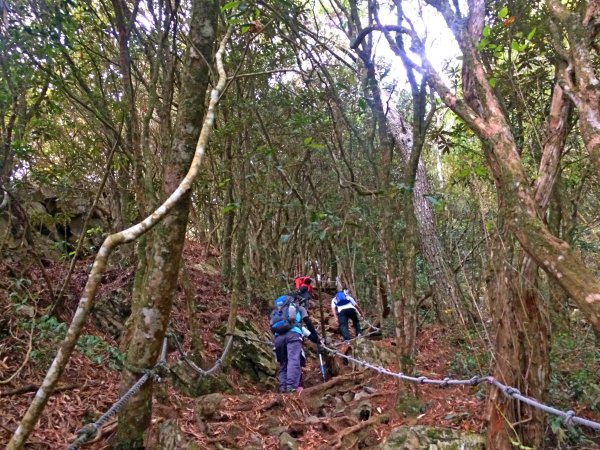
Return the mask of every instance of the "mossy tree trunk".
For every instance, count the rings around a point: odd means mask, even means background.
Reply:
[[[176,287],[190,204],[189,191],[160,224],[149,233],[145,249],[145,270],[135,286],[134,299],[125,342],[127,367],[150,368],[156,363],[168,323]],[[189,38],[191,44],[186,54],[178,112],[174,129],[174,138],[168,155],[164,155],[164,191],[168,194],[176,188],[180,179],[185,175],[194,154],[200,131],[200,126],[204,110],[206,90],[208,86],[209,70],[207,62],[212,60],[217,22],[217,2],[210,0],[194,0],[192,4]],[[143,448],[143,434],[150,424],[153,382],[148,382],[128,403],[119,416],[119,422],[113,448],[124,449]],[[126,391],[139,378],[139,374],[127,369],[123,373],[121,392]]]

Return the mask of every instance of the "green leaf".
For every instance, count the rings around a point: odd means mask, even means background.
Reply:
[[[489,25],[485,25],[483,29],[482,33],[484,37],[489,37],[491,33],[491,27],[490,29]]]
[[[481,50],[485,49],[488,45],[489,44],[489,40],[488,39],[484,37],[478,43],[476,47],[477,47],[477,50]]]
[[[507,17],[508,15],[508,8],[509,7],[505,6],[498,12],[498,18],[503,19]]]
[[[222,11],[226,11],[237,7],[241,3],[238,1],[232,1],[223,5],[221,8]]]
[[[487,168],[483,166],[476,166],[474,170],[475,174],[480,177],[486,176],[488,172],[487,173]]]
[[[536,33],[536,27],[535,27],[528,33],[527,38],[528,40],[532,40],[533,36],[534,37]]]
[[[495,77],[493,77],[489,79],[489,83],[492,88],[494,88],[496,86],[497,80]]]
[[[251,27],[250,25],[245,25],[241,27],[241,30],[242,34],[246,33]]]
[[[366,110],[366,105],[367,107],[366,100],[362,98],[360,98],[357,103],[359,109],[363,112]]]
[[[521,51],[521,45],[516,41],[512,41],[511,43],[511,47],[513,51],[517,52],[517,53]]]
[[[308,137],[304,138],[304,142],[303,140],[304,145],[310,145],[312,143],[313,139],[312,137]]]
[[[224,214],[234,211],[238,208],[238,205],[235,203],[230,203],[221,209],[221,213]]]
[[[319,238],[322,242],[325,239],[326,235],[326,230],[324,230],[319,233]]]

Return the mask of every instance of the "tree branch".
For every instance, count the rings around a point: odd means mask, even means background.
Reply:
[[[106,238],[97,255],[77,309],[74,315],[66,336],[42,384],[14,434],[8,444],[7,450],[18,450],[22,448],[33,429],[69,360],[88,315],[92,308],[95,295],[107,265],[109,256],[117,246],[133,241],[151,229],[164,219],[177,202],[189,191],[199,171],[200,163],[203,157],[214,122],[216,106],[227,79],[222,60],[226,44],[232,33],[231,27],[221,42],[216,56],[219,78],[217,85],[212,90],[208,107],[197,144],[193,160],[186,175],[174,192],[170,195],[160,207],[142,221],[125,230],[111,235]]]
[[[350,49],[356,50],[366,36],[374,31],[390,32],[391,31],[413,35],[410,29],[396,25],[373,25],[363,29],[357,36],[355,40],[351,44]]]

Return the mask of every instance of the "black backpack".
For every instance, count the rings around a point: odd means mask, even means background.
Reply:
[[[307,310],[309,306],[309,301],[311,297],[311,295],[307,287],[303,286],[295,292],[294,295],[296,299],[300,306],[304,306]]]

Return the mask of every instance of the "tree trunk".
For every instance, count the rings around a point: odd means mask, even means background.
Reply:
[[[420,159],[417,169],[414,190],[414,207],[417,220],[418,238],[420,252],[428,266],[428,270],[432,283],[433,295],[443,316],[437,318],[446,324],[448,318],[444,311],[464,307],[464,297],[455,275],[449,264],[450,259],[440,241],[431,204],[424,196],[430,191],[426,175],[425,163]],[[412,143],[412,126],[402,119],[397,110],[391,108],[388,112],[388,119],[391,131],[394,135],[404,165],[408,164]]]
[[[128,322],[127,367],[151,368],[157,360],[168,323],[177,280],[189,210],[190,198],[189,190],[160,225],[150,232],[146,248],[146,268],[142,282],[138,285],[139,293],[134,293],[131,318]],[[195,0],[192,4],[189,38],[191,45],[187,52],[177,118],[174,130],[175,134],[169,155],[165,155],[165,174],[164,187],[166,192],[172,192],[188,168],[194,154],[200,130],[209,75],[207,61],[212,60],[216,28],[217,4],[214,0]],[[119,423],[114,447],[118,449],[143,448],[143,435],[150,423],[151,416],[152,382],[148,382],[127,404],[119,416]],[[136,372],[125,369],[120,391],[126,391],[140,376]]]
[[[494,321],[494,355],[496,356],[493,374],[498,380],[507,385],[522,389],[523,385],[520,375],[520,357],[522,344],[517,328],[519,321],[518,313],[521,309],[518,304],[518,293],[514,291],[516,276],[511,266],[510,236],[505,222],[501,216],[498,221],[498,229],[493,236],[490,252],[490,265],[486,279],[487,290],[490,314]],[[511,440],[519,439],[509,429],[520,420],[518,403],[508,398],[500,391],[492,388],[489,393],[487,419],[488,419],[487,448],[498,450],[512,450]]]
[[[232,145],[231,140],[228,140],[225,147],[225,175],[228,179],[225,196],[225,205],[226,211],[223,216],[224,223],[221,250],[221,269],[222,278],[221,282],[227,291],[231,290],[232,286],[232,250],[233,232],[235,216],[233,186],[234,185],[232,163],[233,165],[231,150]]]
[[[485,142],[489,144],[489,149],[486,153],[486,158],[494,176],[497,188],[505,198],[506,217],[510,228],[523,248],[539,266],[558,282],[578,306],[595,328],[600,330],[600,281],[567,242],[554,236],[538,215],[538,211],[530,181],[526,175],[510,126],[492,89],[475,45],[480,36],[472,33],[463,27],[454,29],[464,56],[464,64],[468,65],[483,113],[478,112],[462,99],[457,97],[449,90],[440,77],[425,58],[425,70],[433,86],[447,106],[463,119],[468,126]],[[485,10],[482,0],[470,0],[470,11],[477,11],[480,15],[479,19],[482,23]],[[450,10],[440,10],[451,28],[457,19]]]
[[[591,162],[596,172],[600,171],[600,98],[599,81],[594,64],[595,54],[598,50],[594,43],[598,35],[598,21],[600,21],[600,9],[597,0],[591,0],[582,4],[578,11],[572,11],[564,4],[557,0],[546,0],[546,4],[551,15],[555,21],[550,28],[555,49],[564,62],[566,68],[561,73],[561,85],[577,109],[579,120],[579,128]],[[558,26],[565,30],[563,35],[559,30]]]

